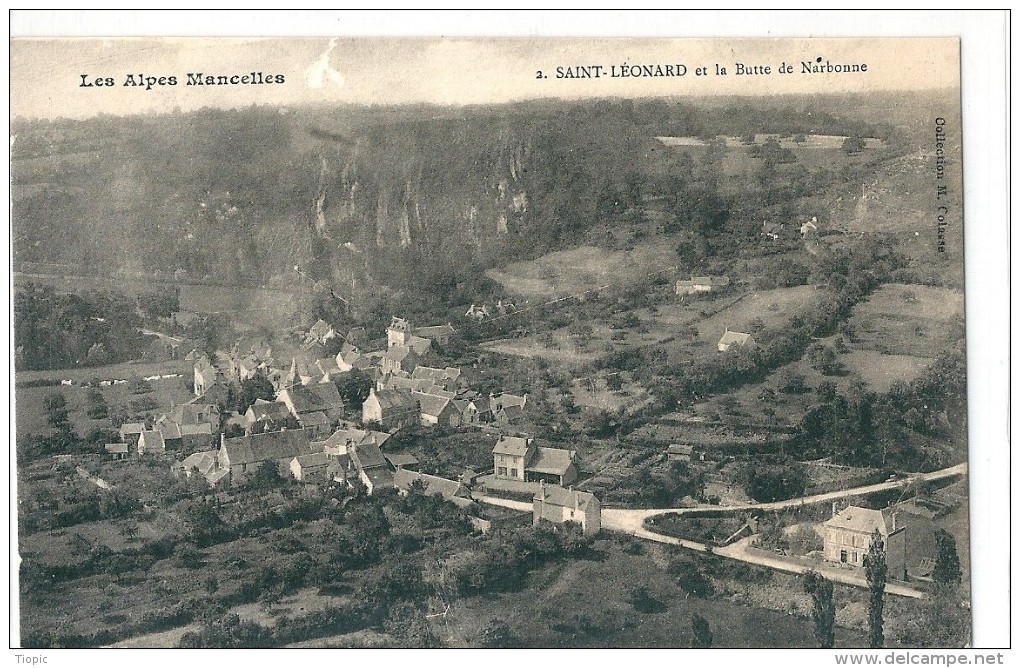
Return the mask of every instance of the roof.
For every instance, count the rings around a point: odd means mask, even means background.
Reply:
[[[565,474],[573,462],[574,456],[572,451],[562,449],[538,447],[535,455],[531,462],[526,463],[526,467],[529,471],[559,475]]]
[[[143,431],[140,436],[140,443],[144,443],[144,446],[148,448],[165,448],[165,442],[162,433],[156,429]]]
[[[303,455],[299,455],[293,459],[303,468],[325,467],[329,465],[330,461],[329,457],[325,453],[319,452]]]
[[[396,488],[403,491],[408,491],[414,482],[421,481],[425,487],[424,494],[429,495],[439,495],[444,499],[449,501],[464,493],[463,487],[460,482],[439,477],[420,473],[399,468],[393,476],[393,483]]]
[[[527,397],[526,395],[522,396],[507,393],[503,393],[492,398],[493,407],[497,409],[500,408],[506,408],[515,406],[519,407],[523,407],[526,405]]]
[[[157,424],[155,427],[163,436],[164,440],[181,439],[181,429],[179,425],[173,422],[165,421]]]
[[[727,330],[726,330],[719,341],[719,345],[733,345],[731,344],[743,345],[753,338],[750,334]]]
[[[255,403],[250,406],[246,414],[251,414],[255,421],[268,419],[276,421],[288,418],[291,414],[285,403],[281,401],[269,401],[262,399],[256,399]]]
[[[376,468],[380,467],[387,468],[387,462],[378,446],[372,443],[360,443],[349,449],[349,453],[357,468],[361,470]]]
[[[394,478],[388,468],[382,467],[375,467],[368,469],[363,469],[362,472],[371,482],[374,487],[383,487],[390,486]]]
[[[384,355],[386,359],[398,362],[402,361],[412,354],[417,355],[409,346],[395,345],[387,349]]]
[[[331,383],[321,383],[313,385],[289,387],[281,391],[279,396],[289,398],[296,413],[301,414],[319,411],[324,412],[328,415],[343,410],[344,404],[335,385]]]
[[[121,426],[119,431],[121,435],[132,434],[140,434],[145,431],[145,426],[141,423],[125,423],[121,425]]]
[[[414,455],[405,453],[388,453],[383,456],[394,468],[399,469],[402,467],[416,465],[420,462]]]
[[[217,483],[222,478],[229,474],[229,469],[215,469],[204,475],[208,483],[213,485]]]
[[[210,415],[219,415],[219,409],[215,404],[207,403],[196,403],[183,404],[174,408],[171,412],[170,416],[173,421],[180,425],[193,424],[200,424],[208,421]]]
[[[312,411],[314,412],[302,413],[298,418],[299,424],[303,427],[308,427],[328,425],[330,421],[326,414],[320,411]]]
[[[579,510],[585,512],[598,507],[598,500],[592,493],[569,489],[553,485],[543,485],[534,496],[535,501],[543,500],[547,504],[564,507],[575,507]]]
[[[269,460],[290,459],[296,456],[312,453],[307,433],[302,429],[259,434],[254,434],[238,437],[224,439],[222,449],[226,451],[230,461],[231,466],[239,464],[254,463]]]
[[[181,461],[179,467],[186,469],[192,468],[197,470],[204,475],[207,475],[217,467],[216,450],[204,451],[196,452]]]
[[[310,327],[309,334],[317,338],[321,339],[326,336],[329,332],[333,330],[333,327],[320,318],[315,324]]]
[[[417,403],[409,391],[398,389],[385,389],[387,390],[372,391],[380,405],[382,411],[417,411]]]
[[[113,454],[126,453],[128,452],[128,444],[124,443],[113,443],[111,444],[106,444],[105,447],[106,452]]]
[[[341,371],[334,357],[327,357],[316,360],[315,365],[323,374],[339,374]]]
[[[882,536],[888,536],[892,525],[890,514],[877,510],[863,508],[855,506],[849,506],[842,511],[825,522],[823,526],[853,531],[871,535],[877,528]]]
[[[418,355],[423,355],[431,349],[431,340],[429,339],[414,335],[410,335],[407,342],[409,347]]]
[[[668,454],[674,454],[689,455],[693,454],[694,450],[693,445],[681,444],[673,444],[668,446],[667,451]]]
[[[531,447],[532,443],[531,439],[520,437],[501,437],[497,441],[493,449],[493,454],[501,454],[515,456],[525,456]]]
[[[209,423],[200,423],[198,424],[190,424],[180,425],[180,432],[182,436],[189,435],[212,435],[212,425]]]
[[[450,403],[450,398],[418,392],[412,392],[413,396],[418,400],[420,407],[420,412],[425,415],[436,417],[440,416],[444,410],[446,410]]]

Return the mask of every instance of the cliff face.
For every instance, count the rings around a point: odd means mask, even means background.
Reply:
[[[316,279],[349,277],[353,266],[379,270],[379,258],[403,258],[412,262],[480,261],[498,239],[527,223],[530,212],[526,177],[529,160],[529,126],[497,119],[364,123],[344,136],[324,131],[305,119],[253,109],[236,112],[201,112],[180,116],[126,119],[121,125],[104,118],[76,123],[40,123],[21,128],[14,150],[15,255],[17,263],[54,263],[105,274],[157,275],[261,283],[282,277],[298,265]]]

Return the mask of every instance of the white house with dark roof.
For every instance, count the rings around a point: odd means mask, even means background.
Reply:
[[[601,528],[601,508],[599,500],[592,493],[575,490],[572,488],[566,489],[561,486],[547,485],[543,482],[533,498],[533,523],[537,525],[544,520],[558,524],[574,522],[580,525],[585,536],[592,536],[598,534]]]
[[[165,454],[166,450],[162,433],[158,430],[144,430],[139,436],[137,447],[139,455],[152,454]]]
[[[889,577],[902,580],[906,578],[906,552],[905,527],[897,523],[898,513],[889,509],[885,511],[849,506],[839,512],[835,512],[831,518],[822,524],[824,560],[850,567],[864,568],[864,558],[876,537],[885,553]]]
[[[730,280],[728,276],[693,276],[688,280],[677,280],[675,290],[677,295],[683,297],[700,293],[705,293],[716,292],[729,286]]]
[[[379,390],[372,388],[362,407],[362,420],[365,424],[376,423],[380,425],[385,429],[392,429],[410,425],[419,422],[420,416],[418,404],[409,391],[397,389]]]
[[[717,344],[717,350],[724,353],[733,347],[739,347],[752,348],[756,346],[756,342],[751,334],[732,331],[727,328]]]
[[[119,433],[122,441],[132,446],[136,446],[140,437],[141,433],[145,431],[145,425],[141,423],[123,423],[119,429]]]
[[[290,463],[290,469],[291,473],[296,480],[300,482],[321,482],[327,480],[327,470],[330,463],[330,459],[325,453],[319,452],[315,452],[310,454],[295,456]]]

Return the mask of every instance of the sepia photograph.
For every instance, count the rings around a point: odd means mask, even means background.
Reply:
[[[730,648],[943,649],[973,647],[960,38],[253,37],[12,37],[10,151],[13,394],[15,617],[11,648]]]

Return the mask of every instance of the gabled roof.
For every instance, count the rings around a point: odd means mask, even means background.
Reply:
[[[425,415],[437,417],[449,406],[451,400],[449,398],[418,392],[412,392],[413,396],[418,400],[420,408],[420,412]]]
[[[750,334],[727,330],[726,330],[719,341],[719,345],[744,345],[752,338]]]
[[[729,285],[730,281],[729,276],[692,276],[690,280],[681,280],[677,281],[677,285],[688,286],[721,287]]]
[[[405,453],[385,453],[384,456],[387,461],[396,469],[403,467],[413,466],[419,464],[419,460],[414,455]]]
[[[294,458],[301,468],[306,468],[325,467],[329,465],[330,461],[326,454],[319,452],[304,455],[300,455]]]
[[[433,338],[443,336],[448,336],[454,334],[455,330],[451,324],[445,324],[443,325],[419,327],[414,330],[414,333],[422,337],[429,338]]]
[[[291,414],[286,404],[281,401],[269,401],[262,399],[256,399],[255,403],[251,405],[246,413],[248,415],[256,421],[263,420],[279,421],[287,419]]]
[[[210,451],[204,451],[196,452],[181,461],[178,466],[186,470],[190,468],[197,470],[203,475],[207,475],[216,468],[217,464],[216,453],[215,449]]]
[[[399,345],[394,345],[387,349],[384,355],[384,358],[395,362],[401,362],[409,357],[413,356],[412,359],[417,357],[417,355],[411,347]]]
[[[140,437],[139,446],[148,449],[165,449],[165,442],[162,433],[157,430],[149,430],[141,432]]]
[[[398,412],[405,411],[418,411],[417,403],[409,391],[396,389],[388,389],[386,390],[372,391],[379,403],[382,411]]]
[[[169,415],[172,421],[179,425],[198,424],[208,422],[210,417],[219,415],[219,409],[215,404],[209,403],[188,403],[177,406],[173,409]]]
[[[507,393],[503,393],[492,397],[492,401],[493,409],[504,408],[515,406],[522,407],[526,406],[527,395],[523,396]]]
[[[233,438],[224,439],[222,447],[226,452],[229,458],[231,466],[272,460],[289,459],[299,455],[310,454],[312,451],[307,433],[302,429],[258,434],[254,434]]]
[[[532,443],[531,439],[520,437],[507,437],[501,436],[497,441],[493,449],[493,454],[501,454],[513,456],[525,456],[531,447]]]
[[[344,404],[335,385],[331,383],[321,383],[307,386],[297,386],[286,388],[279,393],[281,400],[289,399],[296,413],[301,414],[320,411],[328,415],[337,411],[342,411]]]
[[[419,356],[426,354],[431,348],[431,340],[429,339],[414,335],[411,335],[408,339],[408,346]]]
[[[466,493],[460,482],[439,477],[398,468],[393,477],[393,483],[396,488],[403,491],[409,490],[414,482],[420,481],[425,485],[424,494],[429,495],[439,495],[445,500],[450,501]]]
[[[538,447],[534,456],[531,461],[526,463],[527,470],[539,473],[544,473],[558,475],[564,475],[572,464],[574,459],[572,451],[553,448]]]
[[[542,500],[547,504],[563,507],[576,508],[584,513],[598,506],[598,499],[589,492],[568,489],[553,485],[543,485],[534,496],[535,503]]]
[[[334,357],[327,357],[316,360],[315,365],[322,374],[339,374],[341,371]]]
[[[360,470],[382,467],[387,468],[387,462],[378,446],[372,443],[362,443],[356,445],[349,449],[349,453],[356,467]]]
[[[124,443],[114,443],[110,444],[105,444],[105,451],[112,454],[124,454],[128,452],[128,444]]]
[[[141,423],[125,423],[121,425],[119,432],[123,436],[129,434],[140,434],[145,431],[145,426]]]
[[[881,511],[853,506],[849,506],[823,524],[827,527],[848,530],[868,534],[872,534],[877,529],[882,536],[888,536],[892,531],[892,526],[891,514]]]
[[[327,323],[320,318],[316,323],[310,326],[308,334],[320,340],[329,334],[333,330],[332,326]]]
[[[326,414],[320,411],[314,411],[312,412],[302,413],[297,418],[300,425],[305,428],[329,425],[330,421]]]
[[[179,425],[174,422],[168,421],[162,421],[157,423],[155,427],[163,436],[164,440],[173,440],[181,438],[181,430]]]
[[[688,444],[670,444],[667,449],[667,454],[692,455],[694,451],[693,446]]]
[[[199,423],[197,424],[190,424],[180,425],[180,432],[182,436],[191,435],[212,435],[212,425],[209,423]]]

